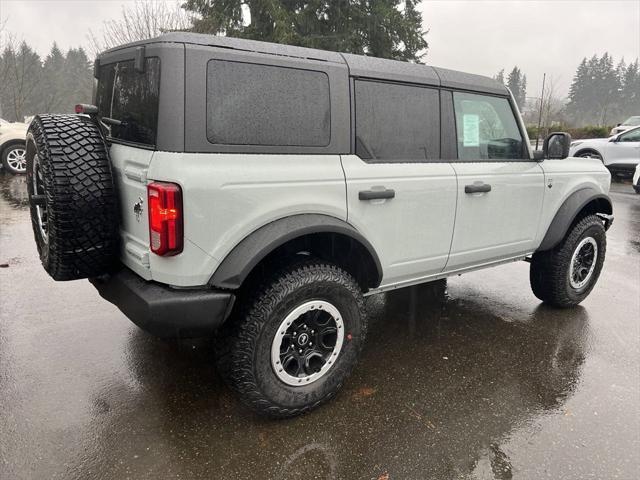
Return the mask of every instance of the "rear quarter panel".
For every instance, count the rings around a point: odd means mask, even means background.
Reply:
[[[223,153],[195,154],[185,153],[155,152],[148,174],[149,181],[167,181],[179,184],[183,192],[185,245],[189,243],[195,250],[187,255],[186,251],[174,257],[150,256],[150,266],[154,280],[178,286],[205,285],[223,259],[240,241],[257,229],[280,218],[303,213],[320,213],[347,221],[345,179],[338,155],[227,154]]]

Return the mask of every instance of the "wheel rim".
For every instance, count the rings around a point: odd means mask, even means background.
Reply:
[[[39,163],[39,158],[37,154],[33,157],[33,181],[32,179],[33,187],[33,196],[39,196],[46,197],[46,192],[44,186],[44,182],[41,169]],[[46,202],[39,202],[35,205],[36,211],[36,218],[41,236],[44,242],[48,243],[48,217],[47,213]]]
[[[587,285],[593,274],[595,268],[598,252],[598,248],[597,243],[593,237],[586,237],[579,243],[572,256],[570,267],[569,277],[571,286],[575,289],[580,289]]]
[[[14,170],[20,172],[26,172],[26,149],[22,148],[15,148],[8,152],[6,159],[7,159],[7,164]]]
[[[299,386],[313,383],[325,375],[338,359],[344,341],[344,325],[342,317],[337,308],[330,303],[322,300],[313,300],[299,306],[289,313],[281,323],[272,342],[271,355],[272,368],[279,379],[288,385]]]

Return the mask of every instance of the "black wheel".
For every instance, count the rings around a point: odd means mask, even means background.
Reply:
[[[606,235],[602,221],[595,215],[588,215],[581,219],[571,228],[562,242],[552,250],[535,253],[532,258],[530,270],[530,281],[533,292],[540,300],[551,305],[559,307],[570,307],[578,304],[587,297],[595,285],[602,269],[606,250]]]
[[[588,150],[580,152],[575,156],[585,158],[595,158],[601,160],[599,161],[603,161],[603,158],[601,154],[594,150]]]
[[[318,261],[312,261],[284,269],[263,287],[251,290],[237,301],[247,305],[240,305],[236,316],[228,321],[218,340],[218,367],[224,379],[240,394],[241,400],[258,413],[273,417],[291,417],[315,408],[335,395],[354,367],[365,339],[367,324],[364,302],[360,288],[351,275],[334,265]]]
[[[101,275],[110,271],[117,257],[118,243],[118,214],[110,163],[106,146],[98,128],[89,118],[73,115],[39,115],[32,121],[27,134],[27,183],[32,223],[35,239],[42,264],[51,277],[57,280],[71,280]]]
[[[6,147],[2,154],[2,163],[4,168],[9,172],[13,174],[26,174],[26,149],[24,144],[14,144]]]

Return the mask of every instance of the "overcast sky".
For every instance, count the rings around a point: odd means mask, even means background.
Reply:
[[[545,1],[423,0],[421,8],[430,48],[425,61],[429,64],[491,76],[503,67],[507,71],[517,64],[528,77],[528,96],[538,96],[544,71],[553,78],[560,93],[566,94],[576,68],[582,58],[607,51],[614,56],[616,62],[623,57],[628,61],[640,57],[640,0],[551,0]],[[121,5],[127,0],[0,0],[0,22],[7,20],[6,29],[21,39],[25,39],[41,54],[46,54],[54,40],[64,49],[77,46],[88,46],[87,33],[89,29],[99,33],[103,20],[119,17]]]

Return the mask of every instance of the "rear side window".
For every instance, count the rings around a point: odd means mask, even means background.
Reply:
[[[484,95],[454,92],[454,105],[456,121],[458,152],[459,159],[468,161],[491,160],[522,159],[524,155],[523,140],[514,115],[508,100],[504,98]]]
[[[440,123],[439,92],[434,89],[388,83],[355,80],[355,117],[356,153],[360,158],[372,162],[414,162],[438,159],[440,155]]]
[[[145,59],[145,72],[139,72],[135,70],[133,60],[101,65],[99,70],[96,103],[102,116],[112,118],[123,123],[111,127],[110,138],[152,146],[156,144],[159,102],[160,60],[154,57]]]
[[[330,144],[330,109],[329,78],[324,72],[218,60],[210,60],[207,66],[207,138],[211,143],[233,145],[290,146],[322,147]]]

